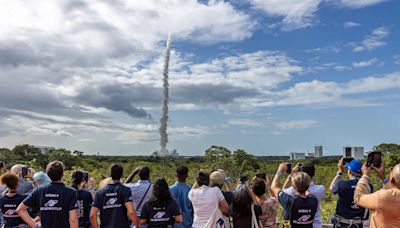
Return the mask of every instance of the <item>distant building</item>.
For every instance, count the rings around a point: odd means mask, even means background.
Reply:
[[[314,157],[322,157],[323,155],[323,146],[315,146],[314,149],[315,153],[314,151]]]
[[[35,148],[39,150],[42,154],[45,154],[52,150],[55,150],[55,147],[43,146],[35,146]]]
[[[364,147],[356,147],[346,146],[344,147],[343,148],[343,157],[353,157],[355,159],[360,160],[364,159]]]
[[[291,154],[290,152],[290,160],[305,160],[305,153],[296,153],[292,152]]]

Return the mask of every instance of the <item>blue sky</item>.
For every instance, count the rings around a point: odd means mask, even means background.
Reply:
[[[160,116],[163,56],[167,34],[171,31],[173,39],[170,67],[170,93],[169,149],[176,149],[182,155],[199,155],[212,145],[221,145],[233,150],[239,148],[258,155],[286,155],[292,152],[312,152],[315,145],[323,145],[325,154],[339,154],[344,145],[371,147],[383,142],[399,143],[400,57],[399,2],[392,0],[268,0],[196,1],[192,0],[100,1],[78,0],[70,1],[43,1],[34,4],[16,0],[1,2],[0,19],[0,146],[12,148],[16,144],[25,143],[81,150],[88,154],[98,153],[113,155],[147,155],[159,148],[159,136],[158,129]]]

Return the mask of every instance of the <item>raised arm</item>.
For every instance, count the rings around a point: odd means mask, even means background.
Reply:
[[[362,168],[362,172],[363,174],[361,178],[358,182],[354,193],[354,202],[358,205],[362,207],[375,210],[378,209],[378,197],[379,191],[374,193],[370,193],[369,181],[369,177],[371,173],[371,167],[368,167],[364,164]]]
[[[334,177],[329,187],[329,191],[332,192],[333,192],[334,188],[338,181],[342,179],[342,176],[345,170],[344,167],[343,162],[343,158],[341,158],[338,162],[338,166],[337,164],[338,170],[337,175]]]
[[[124,182],[125,184],[130,183],[131,183],[134,177],[139,173],[140,169],[140,167],[137,167],[128,177]]]
[[[276,196],[277,198],[279,191],[280,193],[281,189],[279,186],[280,177],[282,176],[285,171],[287,167],[287,163],[281,163],[279,166],[274,178],[271,185],[271,190],[275,198]]]

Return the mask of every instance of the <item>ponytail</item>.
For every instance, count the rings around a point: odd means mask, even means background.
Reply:
[[[83,182],[84,178],[84,173],[81,171],[77,170],[73,172],[71,176],[72,183],[71,187],[77,190],[79,190],[79,187],[82,182]]]

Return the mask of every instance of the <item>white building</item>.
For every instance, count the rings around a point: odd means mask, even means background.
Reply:
[[[323,146],[315,146],[314,149],[315,153],[314,151],[314,157],[322,157],[323,155]]]
[[[42,154],[46,154],[47,153],[51,150],[55,150],[55,149],[54,147],[44,146],[35,146],[35,148],[39,150]]]
[[[305,158],[305,153],[299,153],[291,152],[290,155],[290,160],[304,160]]]
[[[360,160],[364,159],[364,147],[356,147],[346,146],[344,147],[343,148],[343,157],[351,157],[357,160]]]

